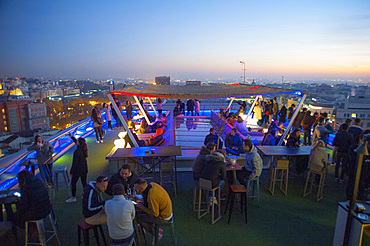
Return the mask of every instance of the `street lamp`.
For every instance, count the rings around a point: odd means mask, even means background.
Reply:
[[[244,68],[243,67],[244,73],[244,85],[245,83],[245,70],[246,72],[245,65],[245,61],[243,60],[239,62],[242,64],[243,64]]]

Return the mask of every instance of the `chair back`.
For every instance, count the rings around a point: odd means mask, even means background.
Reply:
[[[321,173],[325,172],[325,168],[319,165],[311,164],[310,163],[310,167],[309,170],[316,173]]]
[[[209,180],[204,179],[200,178],[199,180],[200,188],[205,189],[212,190],[212,182]]]
[[[278,168],[289,168],[289,160],[278,160],[276,166]]]

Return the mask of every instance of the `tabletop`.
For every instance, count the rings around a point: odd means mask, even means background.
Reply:
[[[181,146],[146,146],[148,147],[144,147],[122,148],[113,148],[111,152],[106,156],[106,159],[117,158],[143,157],[154,157],[175,156],[180,156],[182,155],[181,150]]]
[[[226,165],[226,171],[227,171],[242,170],[242,166],[241,168],[240,165],[236,163],[234,164],[236,165]]]
[[[271,156],[309,156],[312,147],[310,146],[300,146],[299,148],[295,148],[295,149],[285,146],[256,146],[264,155]]]
[[[20,198],[16,196],[5,196],[7,197],[0,198],[0,204],[13,204],[17,202]]]

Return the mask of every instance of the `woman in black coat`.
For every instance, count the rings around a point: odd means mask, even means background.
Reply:
[[[72,176],[71,185],[72,193],[72,197],[65,201],[68,203],[71,203],[76,202],[76,185],[79,178],[81,179],[82,187],[86,186],[86,182],[88,170],[87,164],[88,152],[88,148],[86,144],[86,140],[83,138],[79,138],[77,139],[70,134],[69,135],[77,146],[76,150],[74,152],[73,157],[73,161],[72,166],[70,172],[71,178]]]
[[[20,189],[21,195],[20,199],[17,205],[17,211],[15,215],[17,225],[21,226],[23,227],[25,221],[45,219],[49,214],[51,210],[51,205],[47,188],[44,182],[29,171],[21,171],[18,175],[18,181]]]
[[[284,104],[280,110],[280,114],[279,112],[280,115],[279,122],[285,123],[286,121],[287,112],[287,108],[285,106]]]

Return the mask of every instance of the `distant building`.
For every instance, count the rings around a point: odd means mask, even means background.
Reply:
[[[19,132],[31,130],[41,128],[50,128],[49,121],[46,112],[46,103],[31,103],[31,100],[8,100],[10,101],[3,100],[0,104],[0,133],[7,132]]]
[[[201,81],[186,81],[186,85],[191,85],[200,86],[201,85]]]
[[[29,130],[39,129],[40,128],[42,129],[46,129],[50,128],[49,117],[47,116],[46,105],[45,103],[30,103],[32,104],[28,104],[29,125]]]
[[[170,85],[170,76],[162,76],[158,77],[155,77],[155,81],[156,85]]]
[[[336,120],[338,123],[343,122],[348,118],[354,119],[356,118],[360,118],[362,123],[361,125],[363,129],[369,129],[370,127],[370,96],[368,95],[357,95],[355,96],[348,96],[344,103],[341,104],[336,110]]]

